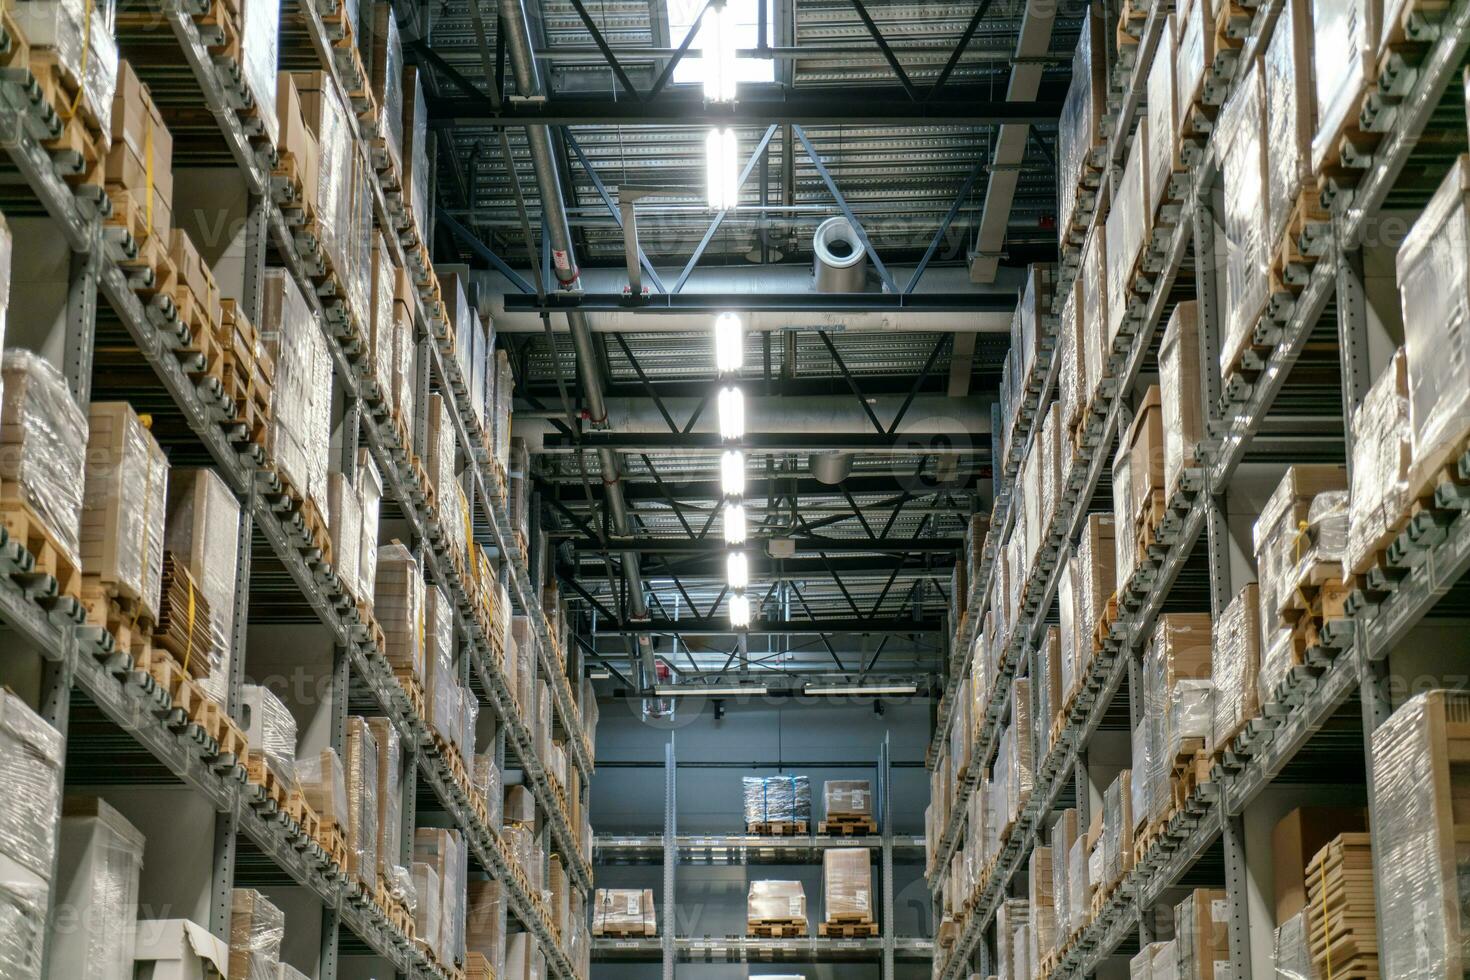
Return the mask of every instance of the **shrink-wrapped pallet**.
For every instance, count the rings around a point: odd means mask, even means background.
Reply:
[[[1082,358],[1085,382],[1084,403],[1090,406],[1096,398],[1100,384],[1113,375],[1110,345],[1107,333],[1110,316],[1108,286],[1107,245],[1110,236],[1106,220],[1095,223],[1083,249],[1079,274],[1081,306],[1079,311],[1084,342]]]
[[[348,811],[347,840],[349,871],[371,891],[376,885],[378,869],[378,799],[379,747],[365,718],[352,716],[347,719],[346,738],[344,742],[343,763]]]
[[[1056,947],[1057,940],[1056,915],[1053,890],[1052,849],[1047,846],[1035,846],[1032,851],[1028,863],[1028,888],[1027,895],[1030,906],[1030,961],[1037,964]]]
[[[1054,400],[1045,412],[1035,445],[1034,452],[1039,461],[1040,485],[1037,531],[1037,548],[1045,540],[1047,531],[1051,526],[1062,497],[1060,428],[1059,422],[1060,406]],[[1033,560],[1038,551],[1033,548]]]
[[[1114,185],[1114,197],[1106,219],[1107,315],[1104,354],[1113,349],[1133,306],[1133,288],[1134,276],[1146,246],[1151,227],[1150,215],[1145,210],[1151,198],[1148,169],[1146,165],[1149,119],[1144,115],[1139,121],[1120,178]]]
[[[134,601],[147,620],[158,622],[163,560],[164,522],[167,498],[168,462],[161,448],[130,405],[124,402],[93,402],[89,408],[86,472],[81,514],[80,557],[85,575],[99,579],[106,592]]]
[[[756,823],[810,821],[810,786],[808,776],[772,776],[768,777],[744,777],[742,781],[745,820],[747,827]]]
[[[824,917],[826,922],[855,921],[873,921],[871,852],[868,848],[830,848],[823,852],[823,881]]]
[[[372,6],[369,50],[363,52],[368,63],[370,85],[378,110],[375,126],[374,155],[384,158],[375,162],[390,162],[394,170],[401,172],[403,133],[404,60],[401,41],[392,4],[380,3]]]
[[[365,720],[377,746],[376,852],[378,873],[389,879],[393,877],[395,868],[400,864],[402,837],[402,800],[400,788],[400,763],[401,735],[392,720],[384,717],[370,717]]]
[[[1409,473],[1412,451],[1406,364],[1403,348],[1396,351],[1386,370],[1375,381],[1352,417],[1352,461],[1350,477],[1349,528],[1343,564],[1349,574],[1364,571],[1390,542],[1390,531],[1409,510]]]
[[[1229,375],[1249,341],[1267,301],[1271,248],[1266,239],[1265,143],[1263,138],[1264,116],[1260,73],[1253,63],[1243,75],[1221,111],[1215,141],[1219,145],[1225,195],[1226,292],[1224,329],[1220,343],[1221,374]]]
[[[1315,95],[1312,84],[1311,50],[1312,46],[1311,0],[1285,0],[1261,62],[1265,114],[1267,173],[1267,218],[1266,245],[1273,255],[1282,243],[1293,208],[1303,193],[1314,191],[1311,150],[1316,110]]]
[[[253,135],[263,135],[273,147],[279,138],[279,127],[276,110],[279,34],[281,15],[280,0],[240,0],[240,79],[253,104],[249,113],[241,116]]]
[[[1440,467],[1453,463],[1452,453],[1461,448],[1470,425],[1470,387],[1463,382],[1470,370],[1470,321],[1465,314],[1470,301],[1470,191],[1470,156],[1460,155],[1400,247],[1396,263],[1403,315],[1412,448],[1411,488],[1427,484]]]
[[[1463,913],[1466,884],[1465,821],[1461,810],[1470,780],[1466,775],[1466,719],[1470,717],[1470,696],[1463,692],[1434,690],[1412,697],[1372,734],[1371,747],[1373,844],[1378,850],[1378,913],[1382,975],[1397,980],[1436,980],[1470,973],[1470,932]]]
[[[996,911],[996,931],[997,975],[1005,980],[1010,980],[1015,976],[1016,962],[1025,946],[1019,941],[1021,932],[1028,925],[1030,909],[1024,900],[1008,899],[1001,902]]]
[[[363,529],[360,500],[355,486],[349,477],[338,471],[331,471],[327,478],[327,495],[330,518],[329,529],[335,570],[344,588],[352,599],[359,600],[367,598],[362,591],[360,560]]]
[[[1066,809],[1052,822],[1048,838],[1051,855],[1052,879],[1052,890],[1058,946],[1073,932],[1081,920],[1074,920],[1072,913],[1070,875],[1070,858],[1072,847],[1078,835],[1078,815],[1076,809]]]
[[[1183,472],[1197,465],[1196,449],[1205,436],[1204,391],[1201,370],[1200,339],[1197,302],[1187,301],[1176,304],[1165,331],[1159,355],[1160,371],[1161,434],[1163,441],[1163,488],[1166,500],[1172,500],[1179,491]]]
[[[1077,583],[1080,575],[1075,554],[1067,558],[1059,576],[1058,593],[1059,626],[1058,631],[1058,677],[1060,684],[1054,699],[1053,716],[1064,709],[1070,700],[1074,690],[1080,682],[1079,665],[1079,641],[1082,630]],[[1091,652],[1090,636],[1085,650]]]
[[[1082,328],[1082,310],[1079,298],[1080,286],[1075,282],[1066,290],[1061,306],[1057,357],[1061,360],[1057,377],[1060,418],[1059,449],[1062,479],[1064,484],[1072,466],[1074,441],[1073,433],[1080,423],[1087,396],[1085,373],[1085,341]]]
[[[1127,483],[1129,531],[1135,537],[1152,524],[1152,517],[1164,491],[1166,449],[1160,385],[1147,388],[1125,436],[1130,458]],[[1114,497],[1125,488],[1115,483]]]
[[[1073,842],[1069,851],[1067,876],[1069,917],[1069,924],[1074,930],[1083,926],[1089,920],[1091,897],[1097,883],[1089,878],[1089,851],[1086,834],[1077,837]]]
[[[285,935],[285,914],[258,891],[237,888],[232,891],[230,924],[229,973],[230,980],[278,980],[280,957]]]
[[[1175,948],[1179,980],[1232,980],[1229,948],[1229,902],[1224,889],[1195,889],[1175,907]]]
[[[316,504],[324,525],[329,522],[327,479],[331,429],[332,383],[331,360],[322,331],[288,271],[269,267],[265,272],[261,339],[275,366],[269,451],[279,475],[299,496]]]
[[[1184,0],[1178,6],[1176,66],[1177,104],[1180,134],[1201,130],[1196,114],[1204,111],[1204,105],[1215,102],[1216,86],[1210,79],[1215,57],[1215,11],[1218,0]]]
[[[57,920],[54,928],[49,968],[51,976],[114,980],[127,980],[133,976],[139,886],[146,837],[112,807],[100,798],[67,798],[60,827],[56,883]],[[0,975],[15,976],[3,968],[5,956],[0,952]],[[6,940],[0,939],[0,951]]]
[[[1168,708],[1165,720],[1164,758],[1171,760],[1179,758],[1181,754],[1193,754],[1190,747],[1196,744],[1206,751],[1212,749],[1215,690],[1214,682],[1208,679],[1178,680],[1168,692]]]
[[[240,505],[236,497],[212,469],[172,469],[169,474],[167,506],[164,529],[164,548],[186,567],[208,607],[209,648],[196,652],[207,668],[200,684],[211,698],[222,704],[226,701],[234,634],[235,593],[238,562]]]
[[[1260,663],[1259,597],[1257,584],[1248,582],[1236,595],[1214,622],[1211,661],[1211,672],[1215,687],[1211,743],[1215,751],[1226,749],[1246,723],[1260,714],[1260,698],[1258,684]]]
[[[383,485],[380,473],[367,448],[363,447],[358,450],[357,465],[357,486],[362,524],[362,534],[359,545],[359,573],[364,593],[369,601],[373,601],[377,574],[378,528]]]
[[[294,717],[281,699],[265,686],[246,684],[241,687],[239,721],[244,729],[252,757],[259,755],[268,769],[289,790],[297,785],[296,751],[297,747],[297,725]]]
[[[839,816],[873,817],[874,813],[871,782],[867,780],[828,780],[823,783],[824,812],[827,819]]]
[[[807,918],[806,899],[801,881],[758,880],[750,882],[747,899],[747,921],[749,925],[775,920],[798,920],[804,924]]]
[[[1139,558],[1137,533],[1132,513],[1132,493],[1134,461],[1130,447],[1126,440],[1121,441],[1112,463],[1112,504],[1116,533],[1113,541],[1116,572],[1120,589],[1129,583],[1137,566]]]
[[[315,226],[317,241],[329,267],[337,271],[343,282],[347,282],[349,257],[354,246],[351,237],[356,220],[354,165],[357,155],[354,151],[355,123],[351,114],[341,101],[331,75],[321,71],[293,73],[305,120],[316,138],[318,147],[316,201],[318,219]]]
[[[487,959],[496,975],[500,975],[505,954],[506,938],[505,934],[506,916],[504,888],[500,881],[472,879],[467,883],[466,916],[466,956],[478,953]]]
[[[429,481],[438,497],[441,521],[447,524],[462,520],[460,513],[450,507],[451,486],[455,481],[455,431],[451,415],[456,409],[438,391],[429,396],[427,407],[427,450],[424,461]]]
[[[442,933],[442,909],[441,904],[443,892],[439,876],[435,866],[425,861],[415,860],[412,864],[411,871],[417,902],[415,913],[415,938],[422,940],[438,953],[439,939]]]
[[[1211,673],[1211,620],[1208,614],[1169,613],[1159,617],[1144,657],[1142,684],[1145,716],[1140,724],[1147,742],[1145,765],[1134,759],[1133,774],[1135,786],[1142,780],[1144,789],[1135,796],[1135,824],[1144,826],[1163,815],[1170,802],[1170,779],[1176,757],[1186,746],[1182,738],[1176,738],[1173,725],[1177,722],[1207,733],[1212,722],[1209,695],[1196,690],[1182,702],[1190,710],[1177,719],[1171,712],[1182,681],[1208,681]],[[1206,743],[1197,748],[1207,750]]]
[[[456,732],[460,730],[460,707],[457,686],[458,680],[454,665],[453,634],[453,610],[443,590],[438,585],[425,588],[424,612],[420,628],[423,632],[425,672],[424,679],[427,719],[431,726],[446,742],[458,740]]]
[[[1104,793],[1102,834],[1103,848],[1103,881],[1110,885],[1119,880],[1132,866],[1133,820],[1131,771],[1124,768],[1109,785]]]
[[[1154,961],[1166,944],[1161,942],[1155,942],[1144,945],[1129,961],[1129,980],[1154,980],[1154,974],[1153,965]]]
[[[1376,62],[1383,5],[1381,0],[1313,0],[1311,14],[1317,123],[1312,142],[1312,170],[1319,174],[1338,159],[1339,140],[1346,130],[1357,125],[1361,97],[1376,79]]]
[[[9,690],[0,689],[0,927],[0,975],[30,978],[41,978],[41,958],[53,864],[57,848],[58,811],[61,803],[64,738]]]
[[[1116,584],[1120,577],[1116,575],[1114,543],[1114,536],[1121,533],[1111,516],[1100,514],[1090,514],[1083,526],[1077,552],[1077,574],[1073,583],[1079,618],[1079,665],[1084,655],[1090,660],[1093,635],[1106,608],[1116,589]]]
[[[456,963],[463,957],[465,933],[465,887],[467,868],[467,853],[463,837],[457,830],[419,828],[414,832],[414,861],[426,863],[435,873],[438,885],[439,904],[438,929],[426,937],[433,945],[442,962]]]
[[[405,545],[395,541],[378,549],[374,607],[375,615],[385,634],[385,656],[396,673],[410,675],[422,684],[426,677],[425,586],[416,561]]]
[[[1050,264],[1033,264],[1027,267],[1019,303],[1012,321],[1012,345],[1018,356],[1017,384],[1024,385],[1031,379],[1044,352],[1051,348],[1051,302],[1056,289],[1056,267]]]
[[[514,386],[514,377],[507,350],[497,349],[495,357],[495,381],[492,453],[493,457],[502,470],[507,470],[509,465],[511,424]]]
[[[1147,137],[1146,184],[1148,195],[1145,200],[1148,214],[1156,217],[1165,198],[1168,184],[1173,172],[1185,169],[1180,156],[1178,93],[1176,70],[1177,16],[1169,13],[1164,19],[1164,23],[1148,74],[1146,87]],[[1145,134],[1142,129],[1134,139],[1142,139]]]
[[[348,832],[349,817],[349,804],[345,773],[341,759],[335,750],[327,748],[310,755],[298,757],[296,765],[297,777],[308,804],[320,819],[324,828],[335,825],[345,837]]]
[[[9,10],[29,47],[34,61],[40,52],[45,51],[67,81],[57,89],[74,93],[71,105],[51,106],[63,117],[79,114],[93,121],[103,136],[104,151],[111,127],[111,110],[117,79],[119,56],[112,26],[112,3],[97,4],[90,0],[25,0],[11,5]]]
[[[1154,756],[1157,750],[1154,736],[1155,720],[1146,714],[1134,727],[1130,733],[1131,785],[1131,812],[1135,835],[1147,829],[1150,819],[1153,802],[1150,776],[1158,766]]]
[[[293,74],[288,71],[278,71],[275,76],[275,112],[278,129],[278,165],[285,171],[294,174],[300,183],[300,187],[282,188],[283,193],[299,194],[299,198],[282,202],[283,210],[315,212],[319,162],[319,146],[313,129],[306,121],[299,92]]]
[[[1085,176],[1096,171],[1101,165],[1100,155],[1105,140],[1102,128],[1106,110],[1105,100],[1107,92],[1104,18],[1100,7],[1089,4],[1084,14],[1079,41],[1072,60],[1071,82],[1064,100],[1058,125],[1059,211],[1063,229],[1071,225],[1079,196],[1079,190]]]
[[[1038,670],[1036,679],[1038,715],[1033,726],[1037,737],[1039,749],[1038,769],[1044,761],[1054,745],[1051,733],[1054,720],[1061,709],[1060,694],[1062,690],[1061,663],[1061,631],[1058,626],[1053,625],[1048,627],[1037,653]]]
[[[1013,736],[1011,756],[1012,819],[1016,818],[1029,799],[1033,788],[1035,764],[1033,714],[1031,687],[1032,683],[1028,676],[1013,681],[1011,692],[1011,721],[1010,730]]]
[[[426,240],[425,233],[429,226],[429,199],[431,176],[428,157],[428,114],[422,78],[416,66],[408,65],[403,70],[403,85],[402,156],[404,197],[416,226],[421,240]]]
[[[392,399],[392,410],[407,429],[415,417],[414,413],[416,394],[416,349],[414,320],[410,312],[414,307],[414,288],[405,269],[397,269],[394,274],[393,332]]]
[[[1304,910],[1290,917],[1275,930],[1273,940],[1273,964],[1275,980],[1318,980],[1318,976],[1312,964],[1307,935],[1306,911]]]
[[[380,231],[374,231],[371,237],[370,266],[370,305],[365,317],[366,335],[369,351],[370,377],[384,399],[391,402],[394,381],[396,325],[394,299],[395,272],[392,263],[392,255]]]

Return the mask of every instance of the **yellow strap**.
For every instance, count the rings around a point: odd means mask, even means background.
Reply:
[[[144,504],[142,518],[142,533],[140,539],[140,568],[139,583],[140,589],[146,586],[149,558],[149,538],[148,531],[150,522],[151,510],[152,454],[148,452],[147,437],[146,432],[140,435],[146,460]]]
[[[79,106],[82,95],[86,87],[86,77],[89,60],[93,5],[94,0],[86,0],[84,14],[83,46],[77,90],[63,118],[68,121],[74,116]]]
[[[154,168],[154,138],[152,117],[151,113],[146,113],[145,146],[145,172],[146,176],[145,221],[146,231],[151,235],[153,230]]]
[[[183,665],[185,673],[188,674],[193,646],[193,629],[195,620],[196,604],[196,591],[191,584],[188,594],[188,624],[185,656]]]
[[[1319,862],[1320,899],[1322,919],[1322,931],[1326,961],[1326,980],[1332,980],[1333,974],[1330,945],[1330,931],[1327,908],[1326,877],[1325,869],[1326,861]]]

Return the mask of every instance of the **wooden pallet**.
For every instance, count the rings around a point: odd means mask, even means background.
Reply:
[[[651,938],[657,935],[655,922],[645,921],[635,925],[594,925],[592,935],[599,938],[630,939]]]
[[[113,635],[116,650],[127,652],[138,663],[147,660],[153,647],[155,626],[150,617],[141,611],[137,602],[126,597],[117,595],[115,591],[106,587],[94,576],[82,576],[81,601],[87,623],[102,628]],[[192,675],[198,677],[203,675],[203,671]],[[182,669],[182,662],[175,659]]]
[[[788,917],[775,918],[747,919],[747,936],[752,937],[777,939],[806,937],[809,931],[806,918]]]
[[[747,822],[746,834],[769,836],[796,836],[808,834],[809,822],[804,820],[794,820],[792,821],[769,821]]]
[[[307,801],[304,792],[298,787],[294,787],[287,793],[287,814],[296,824],[304,837],[318,842],[322,835],[319,817]]]
[[[855,915],[838,915],[831,920],[818,923],[818,934],[822,937],[853,939],[870,938],[878,935],[878,925],[868,917]]]
[[[223,706],[206,694],[196,681],[187,675],[177,661],[163,650],[149,647],[144,653],[144,659],[134,658],[137,667],[150,675],[159,686],[169,694],[175,715],[174,724],[181,727],[186,723],[195,725],[216,744],[219,757],[230,757],[243,763],[249,756],[247,738],[226,712]]]
[[[877,834],[877,824],[873,817],[860,814],[829,814],[828,818],[819,823],[819,833],[837,836],[850,836],[873,835]]]
[[[74,188],[86,185],[102,188],[104,184],[106,151],[110,138],[109,133],[78,93],[83,86],[54,50],[30,48],[28,53],[30,70],[43,102],[54,114],[56,121],[55,137],[41,141],[66,182]]]
[[[276,467],[273,471],[278,485],[278,494],[285,506],[276,508],[281,514],[282,525],[295,536],[298,549],[307,556],[309,562],[314,560],[330,565],[333,555],[329,528],[314,500],[306,497],[296,489],[284,471]]]
[[[45,594],[80,598],[82,590],[82,575],[70,550],[61,544],[58,537],[28,503],[19,497],[20,489],[18,485],[6,482],[0,489],[0,521],[11,540],[16,542],[31,556],[33,564],[31,575],[47,576],[54,581],[54,592],[50,583],[40,581],[36,583]]]
[[[1199,787],[1209,782],[1213,765],[1213,756],[1206,752],[1203,739],[1185,739],[1186,747],[1174,760],[1170,783],[1171,791],[1171,812],[1184,809]]]
[[[1135,544],[1140,560],[1148,554],[1148,550],[1158,542],[1159,529],[1168,512],[1164,491],[1160,489],[1150,492],[1136,520]]]
[[[346,834],[335,819],[319,816],[317,842],[327,855],[329,861],[337,867],[340,873],[345,873],[348,867],[348,854]]]
[[[246,762],[247,780],[261,789],[264,801],[274,804],[275,812],[290,815],[290,790],[269,765],[263,751],[251,751],[247,757]]]
[[[1112,626],[1116,622],[1119,612],[1118,593],[1114,592],[1105,603],[1099,615],[1094,629],[1093,640],[1094,650],[1101,650],[1105,644],[1106,639],[1111,635]]]

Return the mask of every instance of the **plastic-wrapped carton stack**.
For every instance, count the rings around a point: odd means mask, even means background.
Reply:
[[[1228,980],[1232,977],[1229,947],[1229,905],[1226,892],[1221,889],[1195,889],[1175,907],[1175,930],[1174,949],[1176,956],[1178,980]]]
[[[824,918],[827,923],[873,921],[871,853],[867,848],[830,848],[823,853],[823,878]]]
[[[1197,465],[1196,448],[1204,437],[1204,393],[1201,377],[1200,341],[1197,303],[1190,301],[1177,304],[1166,327],[1159,355],[1160,371],[1161,436],[1163,443],[1163,489],[1166,500],[1173,499],[1179,491],[1183,472]]]
[[[1144,716],[1134,736],[1133,773],[1133,816],[1135,828],[1143,828],[1165,815],[1171,802],[1170,781],[1176,759],[1194,749],[1208,752],[1213,722],[1213,686],[1210,681],[1212,626],[1209,615],[1172,613],[1159,617],[1144,657],[1143,682]]]
[[[232,893],[230,928],[229,977],[244,980],[278,980],[280,957],[285,931],[285,918],[282,912],[257,891],[236,888]]]
[[[416,66],[405,66],[403,73],[402,164],[402,182],[405,189],[404,197],[417,230],[419,240],[425,242],[429,216],[428,200],[432,178],[428,162],[427,133],[428,116],[423,85]]]
[[[1107,331],[1110,320],[1106,264],[1108,233],[1106,221],[1095,225],[1083,248],[1079,278],[1080,312],[1084,342],[1083,361],[1085,402],[1091,404],[1101,383],[1112,375],[1109,343]],[[1104,199],[1098,206],[1105,209],[1107,203]],[[1106,186],[1098,193],[1104,195]]]
[[[193,653],[207,666],[201,685],[207,694],[222,704],[226,699],[234,630],[235,582],[238,565],[238,531],[240,512],[239,501],[212,469],[172,469],[169,475],[167,508],[164,529],[164,546],[175,562],[181,562],[198,587],[208,609],[209,645]]]
[[[143,230],[165,244],[169,239],[173,195],[172,138],[148,90],[126,60],[119,63],[111,113],[111,142],[107,155],[105,173],[107,191],[116,209],[131,208],[140,217]]]
[[[372,10],[370,30],[363,31],[363,37],[370,84],[378,109],[373,147],[376,164],[388,163],[396,171],[401,172],[404,114],[403,109],[404,83],[402,46],[391,4],[374,4]]]
[[[777,776],[773,777],[746,777],[742,780],[744,817],[747,829],[761,823],[810,821],[811,805],[810,784],[807,776]]]
[[[468,865],[468,854],[466,842],[458,831],[420,828],[415,831],[414,848],[415,867],[414,874],[416,888],[422,877],[437,883],[437,902],[430,900],[437,908],[437,929],[419,935],[431,943],[440,961],[447,964],[462,963],[465,949],[466,923],[465,893]],[[421,904],[425,901],[422,889],[419,895]],[[418,865],[423,865],[428,873],[422,873]]]
[[[89,0],[29,0],[14,5],[12,13],[34,57],[44,51],[51,62],[45,70],[59,72],[64,78],[82,81],[77,95],[76,118],[87,120],[95,132],[101,136],[104,151],[110,139],[111,109],[118,75],[118,52],[111,27],[113,16],[111,3],[94,3]]]
[[[594,905],[593,934],[597,936],[623,934],[650,936],[657,935],[656,908],[652,890],[622,889],[599,889],[595,892]]]
[[[1070,85],[1063,104],[1058,136],[1058,155],[1060,195],[1059,206],[1060,228],[1070,229],[1080,196],[1090,193],[1081,187],[1086,175],[1094,173],[1101,166],[1100,153],[1104,143],[1103,122],[1106,111],[1107,82],[1104,32],[1111,25],[1104,25],[1101,8],[1091,4],[1086,10],[1079,41],[1073,59]]]
[[[1311,14],[1314,37],[1313,69],[1317,114],[1317,127],[1312,140],[1312,170],[1318,173],[1337,160],[1340,138],[1344,131],[1357,122],[1360,95],[1377,79],[1376,63],[1383,4],[1378,0],[1313,0]]]
[[[1226,279],[1226,320],[1220,346],[1221,374],[1230,375],[1254,329],[1267,300],[1269,267],[1272,257],[1267,240],[1263,95],[1260,72],[1254,63],[1241,76],[1220,114],[1216,141],[1220,148],[1225,195]]]
[[[377,884],[378,862],[378,799],[379,747],[366,718],[351,716],[348,720],[342,760],[348,808],[347,842],[349,866],[347,870],[372,893]]]
[[[0,691],[0,801],[0,923],[0,975],[39,979],[53,864],[57,846],[57,816],[61,802],[64,744],[62,736],[8,690]]]
[[[1103,855],[1102,875],[1099,881],[1100,887],[1110,888],[1132,868],[1133,858],[1132,772],[1125,768],[1109,785],[1104,794],[1102,832],[1101,836]]]
[[[1030,977],[1024,961],[1029,952],[1029,932],[1030,910],[1028,903],[1021,900],[1006,900],[1001,903],[996,916],[996,943],[998,976],[1003,978]]]
[[[122,402],[93,402],[89,410],[86,476],[81,520],[80,555],[85,575],[100,582],[107,592],[135,602],[140,613],[151,622],[158,622],[163,556],[164,519],[166,510],[168,462],[160,447],[129,404]],[[196,674],[202,676],[208,664],[201,657]]]
[[[399,889],[412,880],[400,862],[402,843],[402,803],[400,787],[400,763],[401,735],[390,719],[381,716],[364,719],[377,747],[376,842],[377,872]]]
[[[106,978],[131,976],[135,945],[138,892],[146,838],[107,802],[96,798],[68,798],[60,825],[60,853],[56,877],[57,908],[66,911],[68,926],[54,929],[49,971],[55,976]],[[4,954],[0,952],[0,968],[6,965]],[[0,975],[13,976],[8,970],[0,969]],[[6,939],[0,939],[0,950],[6,946]],[[23,938],[24,930],[12,935]]]
[[[331,362],[324,337],[293,279],[284,269],[266,269],[261,338],[276,367],[270,449],[278,474],[297,494],[315,504],[326,527],[330,522],[327,481],[331,420]]]
[[[1114,346],[1133,304],[1132,286],[1135,272],[1148,240],[1151,225],[1146,206],[1151,199],[1146,162],[1148,116],[1139,119],[1137,131],[1130,145],[1120,182],[1115,185],[1113,200],[1106,219],[1105,266],[1108,310],[1103,351],[1104,357]]]
[[[384,653],[400,682],[424,686],[427,677],[425,611],[425,587],[417,562],[405,545],[395,541],[378,549],[376,582],[374,596],[375,615],[384,632],[386,644]]]
[[[471,879],[468,883],[466,907],[466,955],[477,953],[485,957],[498,976],[503,966],[506,947],[504,895],[501,883],[492,879],[483,880]]]
[[[1349,529],[1343,564],[1348,573],[1361,573],[1373,564],[1379,551],[1391,543],[1392,530],[1407,513],[1409,501],[1409,478],[1412,452],[1406,356],[1402,349],[1396,351],[1387,369],[1374,382],[1352,419],[1352,462],[1350,472]]]
[[[1058,933],[1054,897],[1054,879],[1051,847],[1040,845],[1033,848],[1028,864],[1028,897],[1030,912],[1030,939],[1029,962],[1039,965],[1042,958],[1056,947]]]
[[[807,919],[806,898],[802,884],[796,881],[760,880],[751,882],[748,889],[747,912],[747,926],[753,928],[764,923],[796,920],[804,926]]]
[[[320,819],[324,831],[335,825],[345,841],[349,831],[350,814],[346,779],[342,761],[333,749],[328,748],[307,756],[297,757],[297,776],[308,804]]]
[[[1313,32],[1309,0],[1290,0],[1283,5],[1261,63],[1265,117],[1265,140],[1267,161],[1266,198],[1267,229],[1265,243],[1273,256],[1282,245],[1292,212],[1304,192],[1314,191],[1311,148],[1317,108],[1315,92],[1311,83]],[[1308,196],[1307,205],[1315,211],[1315,202]]]
[[[289,790],[297,785],[296,757],[297,739],[297,726],[294,718],[282,701],[267,688],[257,685],[244,685],[240,691],[241,716],[251,753],[250,769],[255,782],[264,782],[264,775],[258,778],[254,775],[257,764],[263,765]]]
[[[1081,925],[1086,913],[1086,905],[1081,905],[1074,914],[1072,895],[1073,853],[1080,841],[1078,815],[1076,809],[1066,809],[1051,824],[1048,838],[1051,855],[1052,879],[1057,947],[1061,947],[1069,936]],[[1085,862],[1079,860],[1081,867],[1076,872],[1085,876]]]
[[[462,704],[458,691],[454,662],[452,609],[443,591],[436,585],[425,589],[424,615],[419,627],[423,633],[425,669],[424,683],[429,724],[447,742],[458,740],[457,732],[462,730]]]
[[[1211,671],[1215,689],[1211,744],[1217,750],[1226,748],[1247,723],[1261,714],[1258,677],[1260,669],[1260,634],[1259,621],[1260,603],[1257,584],[1249,583],[1235,597],[1215,621],[1211,662]]]

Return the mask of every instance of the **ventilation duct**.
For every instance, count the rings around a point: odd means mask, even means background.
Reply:
[[[829,218],[817,228],[813,240],[813,250],[815,254],[815,278],[817,291],[825,293],[851,293],[864,291],[867,267],[867,252],[851,223],[844,217]]]

